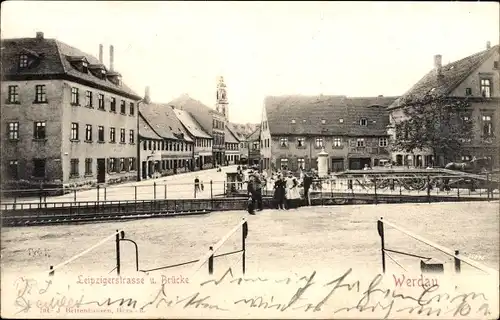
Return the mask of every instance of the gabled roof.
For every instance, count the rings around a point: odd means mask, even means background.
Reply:
[[[388,113],[386,109],[397,97],[368,97],[354,98],[343,96],[312,96],[290,95],[288,96],[273,96],[265,98],[265,107],[270,131],[272,135],[332,135],[355,136],[375,136],[386,135],[386,127],[389,123]],[[360,124],[361,119],[366,119],[367,125],[362,127]]]
[[[240,141],[236,136],[229,128],[227,125],[224,128],[225,133],[224,140],[225,138],[225,143],[239,143]]]
[[[259,141],[260,139],[261,126],[259,125],[257,125],[257,128],[251,134],[247,136],[247,140],[250,141]]]
[[[206,133],[198,122],[191,116],[189,112],[175,108],[173,109],[175,114],[179,120],[190,134],[195,137],[200,138],[212,139],[212,136]]]
[[[168,104],[173,106],[178,109],[184,110],[189,112],[194,119],[199,123],[206,132],[212,132],[212,115],[216,114],[222,117],[224,116],[221,113],[207,106],[201,102],[197,100],[190,97],[186,93],[169,102]]]
[[[190,142],[194,141],[189,136],[187,132],[177,118],[171,106],[163,104],[151,103],[148,104],[144,103],[140,104],[139,111],[144,118],[151,126],[154,131],[163,138],[165,139],[184,140]]]
[[[80,50],[55,39],[35,38],[17,38],[15,39],[2,39],[1,43],[2,49],[2,72],[4,77],[8,79],[49,77],[59,79],[68,78],[73,81],[78,81],[92,85],[97,85],[101,88],[115,93],[124,95],[136,100],[141,98],[125,84],[117,85],[110,81],[105,79],[100,79],[89,72],[85,73],[78,70],[72,66],[71,62],[76,59],[85,59],[91,65],[101,64],[97,58]],[[19,69],[18,66],[21,52],[30,54],[36,58],[36,62],[27,68]]]
[[[402,106],[403,101],[408,98],[413,99],[417,99],[421,98],[427,94],[440,95],[448,95],[455,89],[473,72],[493,54],[499,51],[499,46],[497,45],[489,49],[477,53],[446,65],[442,66],[441,71],[442,76],[438,77],[435,68],[429,72],[420,80],[390,106],[389,109],[393,109]]]
[[[139,135],[144,138],[162,140],[160,139],[164,139],[156,133],[150,125],[144,118],[140,113],[139,116]]]
[[[246,140],[247,136],[255,131],[258,125],[259,124],[254,124],[248,123],[244,124],[234,123],[228,122],[227,125],[233,134],[241,141]]]

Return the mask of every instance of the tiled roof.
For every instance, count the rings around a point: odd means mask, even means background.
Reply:
[[[289,96],[273,96],[265,98],[265,106],[270,131],[272,135],[333,135],[356,136],[373,136],[386,135],[386,127],[389,123],[388,113],[386,109],[397,97],[372,97],[354,98],[343,96],[313,96],[291,95]],[[366,119],[366,126],[359,125],[362,119]]]
[[[234,133],[236,136],[240,141],[245,140],[248,135],[254,132],[257,128],[257,124],[245,123],[247,124],[241,124],[228,122],[227,124],[229,127],[232,133]]]
[[[225,142],[226,143],[239,143],[239,140],[237,138],[228,127],[229,126],[225,126],[224,128],[225,134],[225,138],[224,136]]]
[[[261,129],[260,125],[257,125],[257,127],[249,136],[248,134],[247,140],[250,141],[259,141],[260,139],[260,135]]]
[[[191,115],[202,127],[206,132],[212,132],[212,114],[217,114],[222,117],[223,115],[215,110],[207,106],[201,102],[188,96],[186,93],[168,103],[176,108],[183,110],[188,111]]]
[[[179,120],[184,126],[191,135],[198,138],[203,138],[212,139],[211,135],[207,134],[203,129],[199,123],[191,116],[189,112],[175,108],[174,107],[174,112]]]
[[[67,76],[83,81],[92,83],[113,91],[131,96],[138,101],[141,97],[139,96],[125,84],[117,85],[108,80],[99,78],[90,73],[83,73],[73,67],[71,63],[72,58],[68,59],[70,57],[85,58],[91,66],[101,64],[98,59],[91,55],[83,52],[62,42],[55,39],[20,38],[14,39],[3,39],[1,42],[2,52],[2,71],[4,76],[52,76],[56,78]],[[21,69],[18,68],[19,60],[19,53],[24,52],[38,55],[37,62],[27,68]]]
[[[442,66],[441,71],[442,76],[438,77],[435,68],[429,72],[403,95],[392,104],[388,109],[393,109],[401,106],[403,101],[407,98],[414,99],[418,99],[427,94],[440,95],[448,95],[455,89],[475,70],[490,57],[493,53],[498,52],[499,46],[497,45],[489,49],[482,51],[446,65]]]
[[[151,103],[148,104],[144,103],[140,104],[139,111],[140,113],[157,133],[163,138],[168,139],[177,139],[192,142],[192,140],[187,133],[175,114],[171,106],[163,104]]]
[[[139,117],[139,135],[142,137],[152,139],[162,139],[151,127],[143,117],[141,114]]]

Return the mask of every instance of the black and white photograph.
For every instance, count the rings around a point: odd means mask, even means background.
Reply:
[[[500,203],[500,5],[496,2],[175,1],[5,1],[1,3],[0,184],[1,248],[0,317],[14,319],[499,319]]]

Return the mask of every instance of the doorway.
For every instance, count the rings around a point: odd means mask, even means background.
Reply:
[[[97,161],[97,182],[100,183],[105,183],[106,177],[106,170],[105,159],[103,158],[98,158]]]
[[[344,171],[344,159],[342,158],[332,158],[332,170],[333,172],[337,172]]]
[[[142,163],[142,179],[146,179],[147,177],[147,163],[148,162],[144,161]]]
[[[350,159],[349,160],[349,169],[352,170],[360,170],[364,168],[366,163],[370,168],[371,164],[371,158],[352,158]]]

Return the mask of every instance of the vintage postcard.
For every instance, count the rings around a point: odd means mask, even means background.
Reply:
[[[499,319],[500,80],[499,5],[494,2],[311,2],[61,1],[4,1],[1,5],[1,318],[133,319]]]

